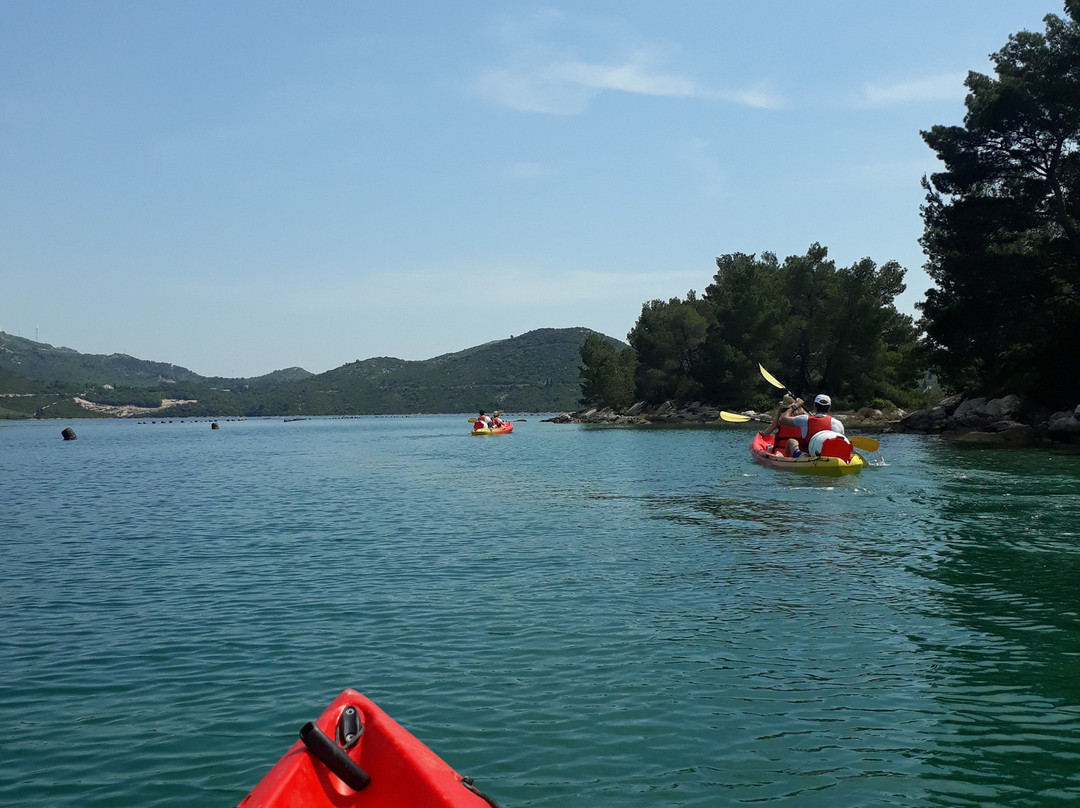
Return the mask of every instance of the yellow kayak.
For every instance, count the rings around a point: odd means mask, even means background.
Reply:
[[[472,435],[482,436],[508,434],[513,431],[513,424],[507,421],[502,423],[500,426],[493,428],[481,428],[472,430]]]
[[[772,438],[758,433],[753,440],[750,449],[753,459],[760,464],[770,468],[807,474],[833,476],[847,475],[858,473],[866,466],[866,462],[861,455],[853,451],[848,460],[837,457],[824,457],[804,454],[796,458],[789,457],[780,452],[774,450]]]

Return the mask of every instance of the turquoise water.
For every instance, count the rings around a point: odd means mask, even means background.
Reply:
[[[296,738],[297,730],[347,686],[365,693],[506,808],[526,806],[1054,806],[1080,801],[1080,455],[1061,450],[960,449],[929,437],[882,435],[881,465],[844,479],[808,479],[759,468],[748,459],[749,431],[731,427],[641,430],[552,425],[530,416],[510,437],[473,438],[463,415],[426,417],[232,421],[143,424],[132,421],[75,422],[79,441],[63,442],[59,422],[0,424],[0,804],[16,806],[234,806]]]

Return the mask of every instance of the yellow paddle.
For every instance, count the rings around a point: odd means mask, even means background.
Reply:
[[[720,411],[720,416],[722,420],[735,423],[740,423],[752,420],[759,421],[765,423],[770,423],[767,419],[753,417],[741,414],[724,411]]]
[[[780,382],[773,376],[759,363],[759,369],[765,380],[775,387],[782,390],[794,399],[795,397],[785,385]]]

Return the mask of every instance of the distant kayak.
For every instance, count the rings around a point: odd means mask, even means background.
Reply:
[[[473,429],[471,434],[480,436],[510,434],[513,430],[513,424],[507,421],[502,423],[499,427],[492,428]]]
[[[775,469],[815,475],[846,475],[860,472],[867,463],[857,452],[851,451],[850,458],[846,460],[841,457],[804,454],[796,458],[792,458],[774,450],[772,438],[758,433],[753,439],[750,449],[753,459],[760,464]]]
[[[335,699],[315,722],[309,722],[300,731],[300,738],[239,804],[238,808],[392,808],[492,808],[494,801],[477,790],[468,778],[464,778],[369,699],[354,690],[346,690]]]

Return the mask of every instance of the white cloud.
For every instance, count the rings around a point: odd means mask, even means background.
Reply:
[[[720,96],[727,100],[745,106],[763,109],[778,109],[784,105],[784,99],[766,83],[758,83],[746,89],[726,92]]]
[[[650,71],[648,55],[639,52],[626,64],[591,64],[579,61],[566,62],[552,65],[546,72],[554,79],[598,90],[612,90],[635,94],[672,97],[693,97],[699,95],[700,91],[692,80],[676,75]]]
[[[564,17],[548,13],[515,27],[504,20],[498,31],[499,42],[509,55],[506,63],[481,72],[472,84],[473,92],[490,102],[519,111],[561,115],[577,115],[583,113],[598,93],[614,92],[655,97],[720,100],[757,108],[778,108],[783,100],[765,84],[755,85],[746,89],[718,91],[702,85],[693,78],[665,68],[658,50],[648,47],[638,47],[626,57],[603,60],[578,59],[563,46],[555,44],[552,27],[569,23]]]
[[[764,82],[741,90],[713,91],[684,76],[653,69],[647,56],[639,53],[628,61],[621,63],[591,63],[577,60],[557,61],[541,66],[515,71],[508,68],[495,68],[482,73],[473,84],[473,91],[490,102],[519,111],[564,115],[580,115],[600,92],[609,91],[658,97],[719,99],[744,106],[763,109],[777,109],[783,105],[783,98]]]
[[[967,73],[951,73],[889,84],[880,84],[868,83],[864,85],[860,101],[867,106],[886,106],[896,104],[929,101],[950,101],[963,100],[967,92],[964,83]]]
[[[693,81],[679,75],[651,70],[647,56],[637,54],[625,63],[598,64],[575,60],[556,61],[515,71],[509,68],[495,68],[480,75],[473,85],[475,91],[488,101],[520,111],[565,115],[576,115],[584,112],[591,100],[600,92],[607,91],[662,97],[696,97],[705,95]]]

